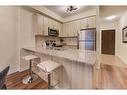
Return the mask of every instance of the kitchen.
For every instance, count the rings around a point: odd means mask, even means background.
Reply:
[[[63,76],[58,76],[59,80],[61,80],[61,83],[59,88],[68,89],[75,89],[92,88],[93,80],[93,70],[96,57],[95,55],[96,53],[94,50],[95,44],[92,43],[92,46],[88,50],[93,49],[93,51],[88,51],[88,53],[82,50],[80,51],[75,49],[80,48],[85,48],[84,45],[81,44],[79,39],[78,38],[78,34],[80,39],[85,41],[85,39],[81,39],[83,35],[77,33],[81,30],[79,29],[84,29],[88,28],[92,30],[92,29],[96,28],[96,7],[88,7],[87,9],[88,13],[84,13],[84,14],[89,16],[86,17],[82,16],[82,18],[76,18],[76,19],[65,23],[61,23],[44,15],[40,14],[34,14],[33,18],[34,26],[36,26],[34,30],[35,36],[35,42],[37,47],[33,48],[35,47],[28,48],[30,47],[26,47],[22,50],[20,50],[24,52],[22,53],[21,51],[21,60],[23,56],[29,55],[29,52],[26,52],[26,50],[33,52],[35,56],[36,55],[39,56],[39,57],[41,61],[42,62],[46,60],[51,60],[56,62],[62,65],[63,66],[62,71],[61,69],[57,72],[61,74],[59,74],[56,73],[54,76],[58,75],[62,75]],[[20,62],[25,64],[23,64],[21,64],[21,67],[28,67],[22,65],[26,64],[24,65],[28,65],[22,61]],[[79,76],[77,77],[79,77],[77,80],[75,76],[76,72]],[[86,75],[86,76],[82,76],[82,73],[79,74],[79,72],[84,72],[84,75]],[[36,74],[43,74],[35,70]],[[91,66],[83,64],[81,63],[91,64]],[[44,75],[40,75],[41,78]],[[49,6],[49,8],[51,7],[52,9],[52,6]],[[83,68],[81,70],[81,67],[85,67]],[[82,81],[82,82],[77,81],[79,80]],[[26,8],[27,10],[30,8]],[[83,82],[85,83],[83,84],[81,83]],[[53,6],[54,8],[56,7],[54,6]],[[62,42],[59,41],[63,40],[62,41]],[[78,68],[75,67],[79,66],[78,67]],[[83,71],[84,69],[85,71],[85,72]],[[85,84],[86,81],[87,84]],[[48,7],[47,5],[46,8]],[[66,32],[69,31],[71,32]],[[42,47],[43,44],[43,49]],[[64,47],[59,47],[62,46]],[[42,54],[37,54],[40,53]],[[25,55],[24,53],[25,51]]]
[[[100,15],[102,11],[100,11],[101,6],[20,6],[14,7],[0,7],[2,15],[1,19],[2,18],[7,18],[11,21],[7,25],[11,27],[6,30],[6,26],[3,26],[5,30],[13,31],[14,35],[10,34],[12,38],[4,32],[4,36],[1,36],[2,40],[9,44],[1,45],[4,46],[0,50],[3,50],[5,45],[10,48],[10,50],[5,48],[6,52],[1,51],[3,55],[1,58],[3,58],[1,63],[7,63],[1,65],[2,70],[7,64],[10,65],[9,75],[7,81],[7,88],[10,89],[99,89],[103,89],[103,87],[99,85],[102,84],[102,80],[100,72],[103,68],[102,63],[110,66],[110,62],[115,63],[111,60],[115,58],[113,56],[105,55],[101,54],[101,35],[100,26],[102,30],[103,29],[100,23]],[[123,64],[122,66],[127,66],[123,63],[127,60],[121,55],[122,57],[118,56],[125,61],[124,62],[115,60],[117,64],[115,65]],[[8,36],[8,40],[3,40],[5,35]],[[2,10],[8,10],[7,13]],[[11,59],[10,56],[14,56]],[[4,59],[8,57],[8,60]],[[127,14],[122,13],[125,15]],[[8,14],[5,16],[3,15]],[[109,60],[107,59],[112,58]],[[6,20],[2,19],[0,20]]]

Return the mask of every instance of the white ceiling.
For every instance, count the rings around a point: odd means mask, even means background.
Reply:
[[[62,17],[64,18],[77,14],[87,11],[94,8],[94,6],[79,6],[78,5],[79,9],[71,13],[66,12],[66,10],[67,6],[61,6],[63,5],[59,6],[43,6],[50,10]]]
[[[107,22],[106,17],[112,16],[116,16],[114,17],[116,18],[111,21],[118,20],[123,13],[127,10],[127,6],[101,6],[100,8],[100,12],[101,22]]]

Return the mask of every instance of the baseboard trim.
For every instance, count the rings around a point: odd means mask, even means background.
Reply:
[[[27,68],[29,67],[23,67],[25,68],[20,68],[19,71],[21,72],[29,69]]]
[[[10,75],[11,74],[19,71],[18,68],[12,68],[14,69],[10,69],[8,75]]]
[[[8,75],[10,75],[11,74],[19,71],[20,72],[27,70],[29,69],[26,67],[22,68],[16,68],[10,69]]]

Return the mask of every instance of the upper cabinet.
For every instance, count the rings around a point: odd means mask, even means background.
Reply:
[[[63,37],[62,36],[62,24],[61,23],[56,21],[52,19],[47,17],[40,14],[36,14],[36,19],[37,27],[35,35],[39,35],[48,36],[48,27],[53,28],[51,29],[55,29],[59,31],[59,36]]]
[[[92,16],[87,18],[82,19],[69,22],[64,23],[63,26],[63,37],[73,37],[77,36],[77,34],[80,30],[81,29],[94,28],[96,28],[96,16]]]
[[[36,14],[36,19],[35,17],[37,25],[36,33],[34,34],[39,35],[48,36],[48,27],[53,28],[51,29],[55,29],[59,31],[59,37],[76,37],[78,32],[80,31],[80,29],[95,28],[96,28],[96,16],[92,16],[87,18],[84,18],[82,19],[69,22],[67,22],[63,24],[59,22],[48,17],[44,16],[40,14]]]
[[[39,35],[43,35],[44,33],[44,16],[43,16],[39,14],[37,14],[37,30],[36,34]]]
[[[74,20],[74,36],[78,36],[77,35],[80,30],[80,20],[76,20],[75,22]]]
[[[89,17],[87,20],[89,21],[87,21],[88,27],[86,28],[96,28],[96,16],[91,16],[93,17]]]
[[[63,24],[62,24],[58,22],[57,23],[57,28],[59,31],[59,37],[63,37]]]
[[[48,35],[48,31],[49,23],[49,18],[44,16],[44,34],[42,35],[47,36]]]
[[[92,17],[85,18],[80,20],[80,27],[81,29],[92,28],[96,28],[96,16],[90,16]]]
[[[63,30],[61,34],[62,37],[67,37],[67,23],[64,23],[63,25],[63,29],[61,30]]]
[[[83,18],[85,19],[81,19],[80,22],[80,29],[84,29],[88,28],[88,18]]]

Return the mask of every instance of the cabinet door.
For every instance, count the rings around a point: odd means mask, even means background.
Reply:
[[[48,35],[48,31],[49,23],[49,18],[45,17],[44,18],[44,35]]]
[[[62,28],[63,27],[61,23],[58,22],[57,25],[59,32],[59,37],[63,37],[63,33]]]
[[[74,36],[77,36],[77,34],[80,30],[80,20],[76,20],[75,22],[74,20]]]
[[[58,24],[60,23],[54,20],[53,21],[53,28],[57,30],[58,30],[59,26],[58,28],[59,25]]]
[[[63,34],[62,32],[63,36],[62,34],[63,37],[67,37],[67,30],[68,32],[67,27],[67,23],[64,23],[63,26]]]
[[[53,29],[54,27],[54,21],[52,19],[48,18],[49,20],[48,19],[49,23],[49,27]]]
[[[88,20],[88,28],[96,28],[96,16],[92,16],[94,17],[89,17]]]
[[[38,14],[37,15],[37,24],[38,30],[37,31],[37,35],[43,35],[44,33],[43,34],[44,30],[44,23],[43,25],[44,21],[44,17],[42,15]]]
[[[73,35],[73,27],[72,29],[73,25],[73,22],[69,22],[68,24],[67,22],[67,29],[68,37],[72,37]]]
[[[66,37],[70,37],[71,34],[69,33],[70,31],[70,23],[66,23],[66,32],[65,30],[66,36],[65,34]]]
[[[85,29],[89,26],[87,25],[88,19],[87,18],[83,18],[85,19],[81,19],[80,22],[80,29]]]

